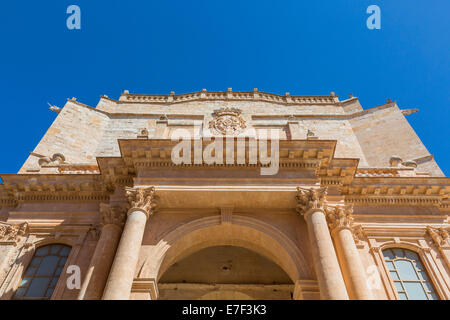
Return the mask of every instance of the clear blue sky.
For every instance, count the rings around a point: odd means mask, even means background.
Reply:
[[[359,97],[364,109],[383,104],[387,98],[393,99],[403,108],[419,108],[421,112],[408,116],[409,121],[446,175],[450,174],[450,107],[449,103],[450,67],[450,0],[405,1],[353,0],[313,1],[288,0],[268,1],[232,0],[126,1],[72,0],[20,1],[4,0],[0,9],[0,92],[1,96],[0,173],[16,173],[54,120],[56,113],[48,110],[47,101],[62,107],[68,97],[77,97],[80,102],[95,106],[103,93],[117,99],[124,88],[133,93],[152,93],[167,94],[173,90],[180,93],[202,90],[225,90],[229,87],[243,91],[255,89],[282,94],[289,92],[293,95],[327,95],[332,90],[344,100],[350,92]],[[82,30],[72,32],[66,28],[66,9],[71,3],[81,7]],[[369,30],[366,26],[366,7],[376,3],[381,9],[381,30]]]

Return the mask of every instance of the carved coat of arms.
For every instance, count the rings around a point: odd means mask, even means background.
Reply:
[[[214,119],[209,122],[209,127],[215,134],[228,135],[236,135],[243,131],[246,127],[245,120],[240,116],[241,112],[239,109],[231,108],[224,108],[217,110],[213,113]]]

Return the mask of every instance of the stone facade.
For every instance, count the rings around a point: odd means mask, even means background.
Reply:
[[[177,95],[140,95],[125,91],[117,101],[103,95],[95,109],[71,98],[62,109],[53,108],[57,113],[56,119],[17,174],[2,174],[0,189],[0,299],[18,298],[16,293],[37,249],[45,245],[58,243],[70,246],[71,250],[51,297],[55,299],[398,299],[409,293],[402,293],[385,257],[388,248],[401,248],[417,253],[429,279],[421,284],[433,286],[426,296],[442,299],[450,299],[450,180],[442,172],[405,118],[416,109],[401,110],[394,101],[364,110],[355,96],[341,102],[332,92],[329,96],[281,96],[258,91],[236,92],[230,89],[224,92],[200,92]],[[171,156],[178,143],[173,137],[180,130],[215,141],[224,134],[235,142],[245,133],[244,146],[260,142],[262,133],[273,129],[280,138],[278,149],[279,169],[274,175],[260,175],[264,165],[260,155],[254,163],[247,152],[241,162],[175,164]],[[67,286],[71,276],[70,266],[79,266],[81,280],[78,288]],[[209,141],[200,141],[200,147],[208,148]]]

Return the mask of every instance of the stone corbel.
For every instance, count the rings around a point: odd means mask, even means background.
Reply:
[[[156,279],[152,278],[134,278],[131,291],[131,300],[158,300],[159,293]]]

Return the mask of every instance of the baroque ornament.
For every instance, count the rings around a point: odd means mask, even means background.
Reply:
[[[448,245],[449,233],[449,231],[444,228],[434,228],[430,226],[427,226],[427,230],[429,234],[437,246],[440,247],[447,245]]]
[[[16,225],[3,223],[0,224],[0,241],[15,241],[17,238],[17,236],[24,236],[27,231],[28,227],[28,223],[24,223]]]
[[[299,187],[297,187],[297,194],[296,198],[297,202],[297,206],[296,209],[299,214],[303,215],[312,209],[323,209],[325,204],[325,200],[327,193],[327,188],[308,189]]]
[[[209,127],[215,134],[228,135],[236,135],[242,132],[246,127],[245,120],[241,116],[241,110],[234,108],[222,108],[213,112],[214,119],[209,122]]]

